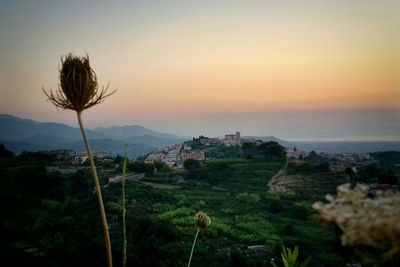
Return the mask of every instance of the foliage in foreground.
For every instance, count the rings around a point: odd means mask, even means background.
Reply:
[[[302,262],[298,261],[299,251],[298,246],[295,246],[293,253],[291,249],[284,246],[282,246],[282,250],[281,254],[282,260],[284,267],[306,267],[308,264],[311,258],[312,257],[308,257],[305,261]],[[277,267],[279,266],[274,263],[274,262],[271,264],[275,267]]]
[[[388,263],[400,263],[400,228],[399,224],[400,218],[400,193],[386,193],[380,192],[373,197],[368,197],[369,187],[365,185],[357,185],[352,189],[350,184],[345,184],[338,187],[337,192],[337,197],[327,195],[326,199],[330,202],[326,204],[315,203],[313,207],[321,213],[321,218],[326,221],[337,225],[342,232],[341,240],[343,246],[355,247],[356,251],[364,260],[366,264],[375,264],[382,265]]]
[[[345,266],[339,240],[332,227],[322,228],[318,222],[313,219],[313,211],[309,211],[311,204],[300,195],[279,195],[266,192],[266,185],[271,177],[283,165],[279,162],[262,162],[257,159],[250,160],[226,160],[210,161],[200,166],[200,171],[206,170],[211,172],[211,179],[221,173],[221,180],[213,185],[202,181],[194,185],[189,184],[173,189],[159,189],[136,182],[126,181],[126,206],[127,266],[186,266],[193,239],[193,215],[201,209],[212,217],[213,223],[206,231],[200,232],[192,261],[192,266],[222,267],[235,266],[270,266],[270,257],[280,257],[281,244],[291,248],[299,244],[303,258],[313,255],[310,265],[318,267],[328,267]],[[105,260],[101,232],[101,223],[98,219],[96,200],[88,169],[67,175],[46,172],[42,160],[35,160],[36,154],[28,159],[22,157],[0,160],[0,174],[5,190],[0,191],[1,203],[8,203],[0,208],[1,216],[4,220],[0,222],[3,240],[3,249],[7,254],[6,258],[14,260],[17,266],[38,266],[102,266]],[[110,227],[114,260],[116,265],[121,264],[123,257],[123,250],[121,184],[111,184],[103,189]],[[265,253],[252,252],[248,247],[255,245],[265,245]],[[21,241],[39,251],[32,253],[25,253],[24,248],[20,248]],[[158,178],[169,182],[171,172]],[[225,167],[216,174],[217,167]]]

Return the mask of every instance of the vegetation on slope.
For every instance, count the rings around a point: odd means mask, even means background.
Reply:
[[[330,226],[321,226],[311,205],[317,199],[322,199],[324,194],[331,191],[335,183],[335,176],[330,171],[313,173],[307,178],[307,187],[303,189],[304,179],[299,179],[291,194],[268,193],[268,183],[281,168],[285,168],[285,160],[272,159],[260,154],[249,159],[218,159],[195,163],[184,170],[174,170],[160,164],[156,172],[148,166],[130,163],[127,168],[148,170],[146,180],[156,184],[174,185],[178,187],[155,188],[140,182],[126,181],[126,198],[127,263],[132,266],[186,266],[195,231],[193,216],[199,211],[204,211],[211,217],[212,223],[207,231],[200,232],[191,266],[271,266],[270,259],[275,258],[278,263],[282,245],[289,247],[299,246],[301,253],[299,260],[303,261],[311,255],[310,266],[342,266],[353,258],[341,246],[337,230]],[[1,221],[2,247],[7,259],[18,265],[65,266],[81,265],[88,266],[101,266],[104,262],[101,223],[97,220],[96,199],[91,187],[88,170],[83,169],[74,174],[47,173],[44,166],[53,160],[36,158],[34,153],[29,158],[15,157],[0,160],[0,175],[5,189],[1,191],[0,197],[3,203],[0,216],[5,219]],[[122,219],[121,186],[117,184],[109,184],[103,191],[110,228],[115,265],[122,262]],[[327,177],[332,177],[329,183],[322,182]]]

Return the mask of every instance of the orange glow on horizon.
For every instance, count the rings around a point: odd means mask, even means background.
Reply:
[[[118,92],[98,109],[117,117],[121,112],[144,118],[161,118],[174,116],[247,112],[263,112],[273,110],[324,110],[387,108],[400,105],[400,64],[399,5],[395,2],[337,3],[333,1],[322,4],[278,1],[262,1],[250,4],[245,2],[202,4],[140,4],[133,2],[124,7],[120,6],[115,7],[110,3],[99,3],[96,8],[107,12],[104,18],[99,18],[97,13],[77,13],[78,6],[64,6],[66,14],[74,14],[75,19],[65,18],[53,21],[43,14],[54,15],[36,4],[23,10],[16,22],[12,12],[5,12],[4,35],[4,49],[0,54],[2,61],[12,63],[2,69],[2,94],[7,101],[0,99],[0,112],[8,113],[53,112],[51,106],[46,104],[40,88],[57,88],[57,67],[61,55],[71,51],[77,54],[88,53],[101,85],[109,80],[112,88],[119,88]],[[66,34],[54,39],[61,31]],[[11,10],[16,7],[10,2]]]

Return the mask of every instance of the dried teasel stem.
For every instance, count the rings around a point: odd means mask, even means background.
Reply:
[[[97,173],[88,140],[86,136],[82,121],[82,112],[77,111],[77,115],[78,121],[83,138],[85,146],[87,151],[91,169],[91,171],[94,181],[96,192],[100,210],[101,220],[102,220],[105,243],[107,253],[108,267],[112,267],[112,255],[110,238],[107,220],[103,200],[101,190]]]
[[[122,267],[126,267],[127,255],[127,247],[126,228],[126,203],[125,190],[125,186],[127,163],[127,156],[128,146],[129,145],[125,144],[125,158],[123,163],[122,174],[122,209],[123,229],[123,254]]]
[[[195,245],[197,240],[198,235],[200,231],[200,227],[197,227],[197,231],[193,242],[191,251],[190,256],[187,267],[190,267],[193,254]]]

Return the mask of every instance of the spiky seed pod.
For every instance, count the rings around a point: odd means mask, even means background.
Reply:
[[[74,110],[80,112],[101,102],[108,96],[114,93],[115,91],[108,93],[108,85],[99,90],[96,74],[89,64],[89,56],[81,57],[75,56],[70,53],[61,59],[62,65],[59,71],[59,78],[60,82],[58,86],[58,90],[54,92],[51,89],[48,93],[43,89],[49,100],[58,108]]]
[[[207,214],[202,212],[198,212],[195,216],[195,218],[196,226],[200,229],[204,229],[208,228],[211,223],[211,219],[210,218]]]

